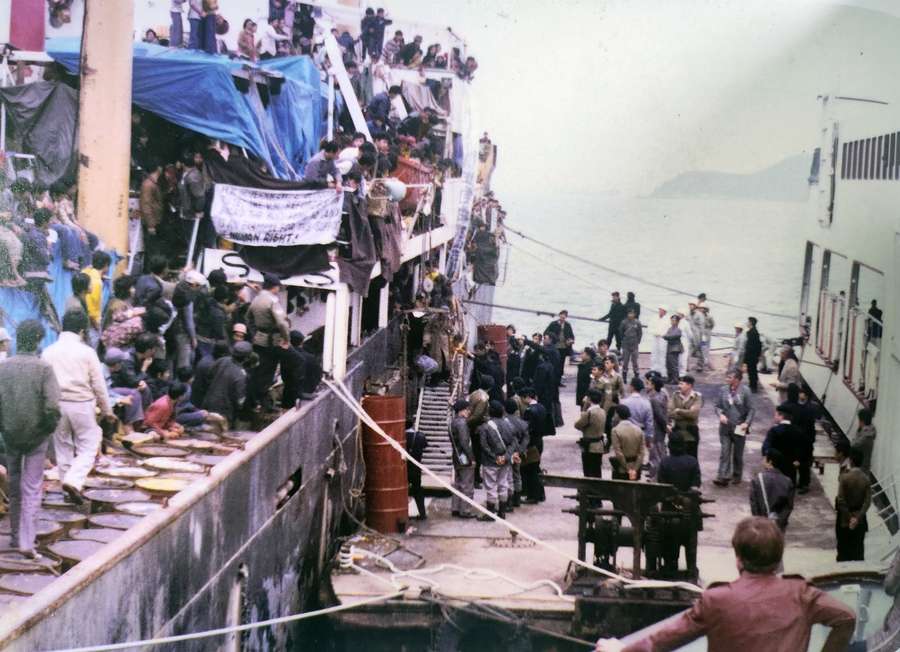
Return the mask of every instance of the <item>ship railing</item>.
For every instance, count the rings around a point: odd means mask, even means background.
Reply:
[[[848,388],[852,390],[860,401],[871,407],[877,399],[878,391],[883,323],[857,307],[849,309],[847,338],[842,361],[843,379]]]

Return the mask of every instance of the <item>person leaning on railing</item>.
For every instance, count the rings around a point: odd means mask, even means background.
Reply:
[[[624,640],[602,639],[596,645],[597,652],[662,652],[677,649],[703,636],[707,637],[709,650],[784,652],[797,652],[808,649],[812,625],[821,624],[831,628],[821,652],[841,652],[846,650],[854,631],[856,619],[854,611],[840,601],[808,583],[800,576],[777,576],[784,549],[784,537],[775,521],[761,517],[749,517],[737,524],[732,540],[740,577],[734,582],[712,584],[689,609],[643,631],[631,635]]]

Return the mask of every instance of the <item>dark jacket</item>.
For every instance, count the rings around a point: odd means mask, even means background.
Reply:
[[[194,378],[191,389],[191,401],[196,405],[202,405],[211,379],[211,370],[216,360],[210,354],[202,356],[195,366],[194,371]]]
[[[600,318],[600,321],[608,320],[610,329],[610,332],[617,332],[619,324],[624,320],[627,315],[626,307],[620,302],[612,302],[607,314]]]
[[[754,326],[746,331],[746,338],[744,362],[748,364],[755,364],[757,363],[762,352],[762,343],[758,331]]]
[[[548,434],[548,414],[544,406],[539,403],[534,403],[527,408],[523,418],[528,423],[529,433],[529,446],[537,447],[539,450],[543,448],[542,438]]]
[[[592,360],[580,362],[577,369],[576,390],[576,406],[581,406],[584,398],[587,394],[590,387],[591,377],[591,371],[594,364]]]
[[[545,329],[544,334],[551,334],[555,336],[557,341],[564,344],[568,340],[574,340],[575,338],[571,324],[567,321],[562,325],[557,319],[548,325]]]
[[[232,422],[238,411],[242,406],[246,397],[246,387],[247,375],[241,364],[229,355],[216,361],[210,371],[210,381],[201,407],[206,410],[220,414]]]
[[[12,453],[28,454],[46,440],[54,431],[60,418],[59,405],[60,392],[53,368],[35,354],[18,354],[0,364],[0,434],[8,450]]]
[[[140,370],[141,363],[133,353],[129,358],[121,363],[119,370],[110,373],[111,387],[136,388],[140,381],[146,381],[146,374]]]
[[[793,508],[794,494],[794,486],[790,479],[777,469],[767,469],[753,477],[751,484],[750,499],[751,513],[755,516],[767,517],[771,514],[777,515],[777,523],[782,530],[786,529]],[[761,483],[765,483],[765,498],[763,494],[763,487]]]
[[[558,399],[558,377],[553,366],[549,361],[545,359],[537,367],[534,374],[533,382],[533,386],[537,395],[538,401],[546,407],[551,406],[554,401]]]
[[[783,466],[778,469],[791,478],[794,469],[793,462],[803,459],[806,447],[803,434],[798,427],[789,422],[782,422],[770,428],[766,435],[762,448],[763,455],[767,454],[769,450],[773,448],[779,451],[783,457]]]
[[[681,491],[686,492],[693,487],[699,487],[701,483],[701,472],[697,459],[690,455],[684,453],[676,455],[670,455],[664,458],[660,463],[657,475],[657,482],[664,484],[671,484]]]

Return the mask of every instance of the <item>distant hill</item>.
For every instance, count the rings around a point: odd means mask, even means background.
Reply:
[[[805,153],[789,157],[769,167],[754,173],[746,174],[739,174],[711,171],[693,171],[680,174],[661,184],[651,193],[650,197],[665,198],[692,198],[705,197],[776,201],[806,201],[808,194],[808,178],[810,169],[811,155]]]

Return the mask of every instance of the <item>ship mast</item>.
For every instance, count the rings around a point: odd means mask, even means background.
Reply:
[[[118,0],[85,0],[84,22],[80,66],[78,199],[77,206],[78,220],[84,228],[98,235],[106,248],[114,249],[124,257],[128,252],[128,200],[130,164],[133,17],[133,2]]]

